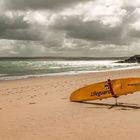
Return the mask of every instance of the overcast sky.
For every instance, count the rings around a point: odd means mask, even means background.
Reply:
[[[0,0],[0,56],[76,56],[92,57],[111,56],[128,56],[138,54],[140,54],[140,0]]]

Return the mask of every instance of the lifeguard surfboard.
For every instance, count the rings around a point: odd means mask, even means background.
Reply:
[[[123,78],[125,79],[120,79],[110,80],[110,79],[106,81],[89,85],[81,88],[73,92],[70,97],[70,101],[82,101],[95,100],[109,98],[114,97],[116,98],[122,95],[130,94],[137,91],[140,91],[140,78]]]

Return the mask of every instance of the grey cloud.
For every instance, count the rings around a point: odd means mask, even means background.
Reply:
[[[93,21],[95,22],[88,22],[84,23],[82,22],[80,26],[79,24],[79,27],[75,29],[75,28],[72,27],[71,31],[68,32],[68,36],[76,38],[84,39],[89,40],[93,40],[108,41],[113,41],[113,40],[115,41],[119,39],[121,30],[121,27],[114,28],[110,28],[102,26],[99,22]]]
[[[129,6],[125,6],[123,7],[126,11],[127,9],[127,12],[131,13],[137,8]]]
[[[14,13],[18,11],[15,10],[19,10],[18,12],[22,12],[20,10],[33,9],[28,11],[32,12],[41,12],[36,10],[46,9],[50,9],[55,11],[50,11],[49,19],[46,12],[46,18],[45,22],[41,23],[42,22],[39,17],[35,17],[40,22],[36,22],[36,19],[33,21],[28,14],[28,19],[26,16],[26,11],[22,11],[23,14],[15,14],[11,17],[4,14],[5,10],[0,16],[0,39],[1,39],[6,39],[3,44],[3,51],[0,47],[0,56],[4,54],[14,56],[16,53],[16,56],[37,56],[46,55],[69,56],[103,56],[107,55],[114,56],[118,56],[118,54],[122,56],[126,53],[126,55],[137,52],[139,48],[130,43],[133,42],[140,38],[140,32],[133,29],[129,29],[129,24],[137,21],[138,17],[133,14],[134,7],[128,6],[123,8],[127,10],[127,15],[123,17],[122,23],[119,24],[111,27],[108,25],[104,25],[102,21],[103,16],[100,16],[100,19],[94,19],[92,16],[90,21],[84,21],[83,17],[87,15],[81,12],[81,15],[71,13],[67,15],[67,13],[63,15],[63,10],[59,11],[56,13],[55,9],[59,8],[63,8],[70,5],[79,2],[83,2],[87,0],[4,0],[7,9],[12,9]],[[7,50],[5,46],[10,46]],[[118,14],[118,19],[121,18]],[[46,11],[42,11],[44,12],[44,17]],[[140,45],[138,42],[136,46]],[[2,41],[0,40],[0,46]],[[134,49],[128,49],[129,47]],[[108,19],[111,21],[111,18]],[[72,5],[71,8],[72,11]],[[6,43],[9,42],[9,44]]]
[[[6,30],[0,37],[4,39],[8,39],[19,40],[29,40],[33,41],[34,40],[35,41],[43,39],[37,34],[39,33],[34,33],[32,30],[28,29],[18,29],[14,30],[10,29],[8,30]]]
[[[5,14],[1,14],[0,17],[0,38],[3,39],[7,39],[12,40],[10,39],[17,40],[41,40],[42,38],[41,34],[39,33],[42,31],[38,30],[41,28],[37,26],[36,27],[32,27],[28,22],[29,21],[24,20],[24,15],[20,15],[16,14],[11,17],[6,16]]]
[[[7,8],[14,9],[24,9],[22,10],[27,9],[49,9],[60,8],[67,5],[73,4],[73,3],[86,1],[87,3],[87,0],[5,0],[4,3],[5,1],[5,5]]]
[[[40,56],[44,54],[44,55],[46,54],[45,47],[40,44],[39,42],[29,41],[13,40],[15,41],[11,40],[0,40],[0,47],[1,45],[0,50],[1,50],[0,52],[0,56],[20,56],[18,57],[25,56]]]
[[[102,19],[98,20],[94,20],[85,22],[83,19],[83,15],[77,16],[73,15],[69,16],[63,16],[61,15],[57,17],[53,25],[50,26],[50,28],[57,30],[62,31],[66,33],[66,37],[70,38],[74,38],[92,41],[101,41],[105,44],[127,45],[134,41],[135,42],[140,36],[140,31],[138,31],[132,28],[130,25],[131,24],[138,20],[137,11],[134,10],[137,10],[133,7],[122,7],[125,8],[127,10],[127,14],[122,18],[122,22],[119,25],[111,27],[108,25],[103,25],[105,24],[101,23]]]
[[[102,24],[101,21],[97,20],[90,21],[86,22],[84,22],[82,18],[83,15],[75,16],[74,15],[68,16],[62,17],[64,16],[58,14],[57,18],[54,24],[50,25],[50,29],[55,32],[56,30],[58,31],[62,31],[66,33],[66,37],[70,38],[74,38],[93,41],[101,41],[118,44],[118,43],[122,44],[127,43],[125,41],[127,38],[127,34],[124,36],[122,36],[124,30],[124,26],[128,26],[125,24],[134,18],[128,18],[130,19],[124,17],[123,23],[120,25],[114,27],[110,27]],[[45,36],[51,31],[47,28],[40,25],[32,24],[25,20],[24,21],[24,16],[26,16],[26,12],[25,15],[14,15],[14,18],[2,17],[1,15],[0,20],[0,30],[1,28],[0,34],[0,38],[8,39],[27,40],[41,40],[46,39]],[[26,7],[35,9],[44,8],[48,6],[48,8],[52,6],[56,6],[56,7],[60,5],[73,3],[75,2],[74,0],[70,1],[64,0],[39,0],[41,1],[35,0],[26,0],[22,1],[18,0],[6,0],[7,6],[13,6],[13,8],[19,8]],[[81,3],[81,0],[77,0],[76,2],[80,1]],[[132,8],[128,8],[129,11],[130,10]],[[53,35],[52,38],[54,38]]]
[[[76,17],[72,17],[66,18],[68,19],[62,17],[58,17],[54,25],[50,27],[53,29],[66,31],[67,37],[82,39],[86,40],[95,41],[106,41],[115,42],[120,41],[122,40],[121,36],[123,28],[123,26],[122,25],[114,27],[111,27],[101,24],[100,21],[95,21],[85,22],[80,19],[82,18]]]
[[[140,30],[131,29],[130,33],[129,31],[129,36],[136,38],[140,38]]]
[[[1,14],[0,17],[0,28],[1,30],[16,29],[24,28],[28,27],[28,24],[25,20],[24,22],[24,18],[23,20],[24,16],[20,16],[16,15],[15,16],[11,18],[5,15],[6,14]]]

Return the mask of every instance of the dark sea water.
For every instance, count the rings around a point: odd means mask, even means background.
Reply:
[[[139,64],[135,63],[115,63],[119,60],[34,60],[30,59],[26,60],[16,59],[18,60],[0,60],[0,80],[4,80],[21,79],[31,77],[45,76],[61,75],[66,75],[73,74],[99,71],[110,70],[123,69],[139,67]]]

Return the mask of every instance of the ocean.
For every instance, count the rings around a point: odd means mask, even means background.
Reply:
[[[49,60],[41,59],[43,60],[37,59],[22,59],[11,60],[7,59],[4,59],[0,60],[0,80],[6,80],[21,79],[33,77],[49,76],[60,75],[66,75],[83,73],[96,72],[104,71],[109,70],[127,69],[132,68],[136,68],[140,66],[138,63],[116,63],[121,60],[119,59],[114,60],[110,59],[90,60],[79,60],[81,59],[75,60],[56,60],[58,59],[53,60]]]

